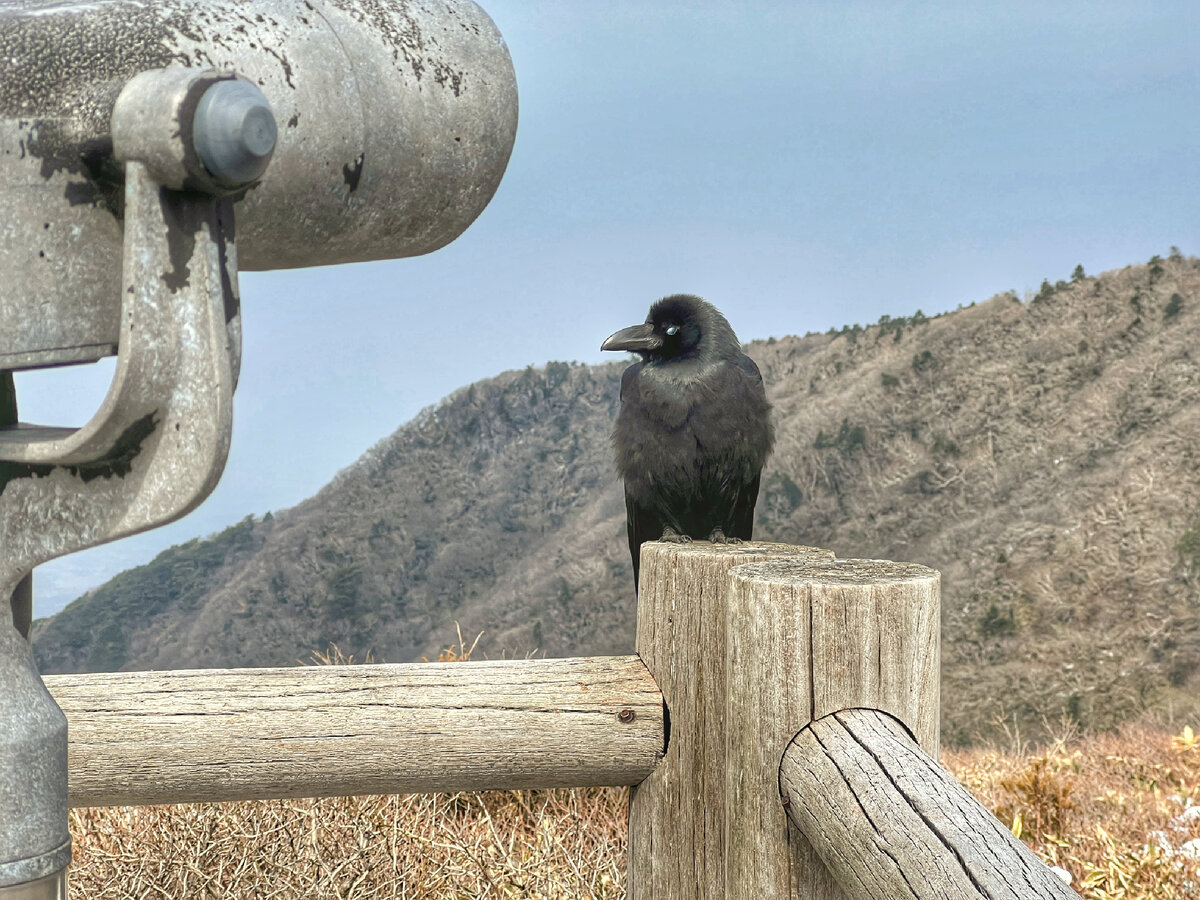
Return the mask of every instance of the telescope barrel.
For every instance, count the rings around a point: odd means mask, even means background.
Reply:
[[[11,0],[0,5],[0,267],[7,284],[0,296],[0,370],[94,360],[114,352],[119,319],[123,170],[112,155],[111,114],[116,98],[129,79],[146,70],[176,66],[231,71],[262,90],[279,125],[269,177],[237,193],[238,265],[243,270],[279,269],[421,255],[442,247],[464,231],[493,197],[512,151],[518,117],[515,78],[507,47],[488,15],[468,0],[432,4],[394,0],[116,0]]]

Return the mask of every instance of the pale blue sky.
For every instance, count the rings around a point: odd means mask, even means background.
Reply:
[[[1066,277],[1078,262],[1091,274],[1180,249],[1200,253],[1197,168],[1200,163],[1200,7],[1193,2],[1006,3],[682,3],[480,0],[509,42],[521,94],[520,126],[510,168],[492,204],[459,241],[425,258],[292,272],[242,274],[246,361],[236,398],[233,450],[223,482],[202,508],[173,526],[43,566],[36,579],[36,613],[44,616],[124,568],[143,563],[167,546],[300,501],[425,406],[473,380],[548,360],[600,361],[599,344],[612,330],[642,320],[649,302],[666,293],[697,292],[721,306],[744,341],[923,311],[930,313]],[[113,368],[107,363],[17,377],[23,420],[80,425],[100,401]]]

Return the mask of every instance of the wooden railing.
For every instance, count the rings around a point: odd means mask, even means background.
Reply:
[[[838,898],[1063,898],[1077,896],[938,765],[940,580],[937,572],[920,566],[869,560],[837,560],[827,551],[776,544],[644,544],[635,657],[51,676],[44,679],[70,722],[70,794],[72,805],[110,805],[281,797],[617,784],[631,785],[628,894],[632,900],[834,900]]]
[[[392,665],[321,666],[259,669],[130,673],[44,677],[48,687],[69,719],[69,795],[72,806],[129,805],[300,797],[619,784],[635,785],[654,769],[665,747],[661,693],[637,656],[618,657]]]
[[[1030,898],[1074,898],[1078,897],[1012,833],[916,744],[902,724],[878,710],[853,709],[827,715],[802,730],[786,749],[780,769],[780,784],[790,822],[802,833],[851,900],[911,900],[915,898],[987,898],[991,900],[1026,900]]]

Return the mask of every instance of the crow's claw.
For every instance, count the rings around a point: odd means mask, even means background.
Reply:
[[[727,537],[719,526],[712,530],[709,536],[709,541],[713,543],[722,544],[739,544],[743,543],[742,539],[735,537]]]
[[[689,535],[679,533],[669,526],[664,528],[660,541],[674,543],[689,543],[693,542],[693,538]]]

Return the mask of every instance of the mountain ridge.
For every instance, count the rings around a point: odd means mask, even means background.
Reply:
[[[1192,448],[1200,423],[1195,347],[1200,336],[1200,262],[1173,252],[1169,258],[1044,286],[1024,303],[1011,292],[936,317],[883,318],[876,325],[752,342],[747,348],[762,370],[776,418],[777,447],[765,471],[756,519],[756,538],[827,547],[839,555],[919,562],[943,571],[943,730],[949,745],[995,735],[1005,724],[1035,736],[1062,715],[1088,728],[1107,728],[1151,710],[1166,715],[1196,710],[1200,674],[1200,452]],[[620,488],[612,468],[609,440],[624,362],[593,366],[556,362],[502,374],[459,389],[382,440],[311,498],[289,509],[165,551],[151,565],[131,569],[35,626],[35,652],[44,671],[290,664],[334,640],[347,652],[395,662],[433,655],[453,638],[453,622],[482,631],[492,653],[569,655],[630,652],[635,610]]]

